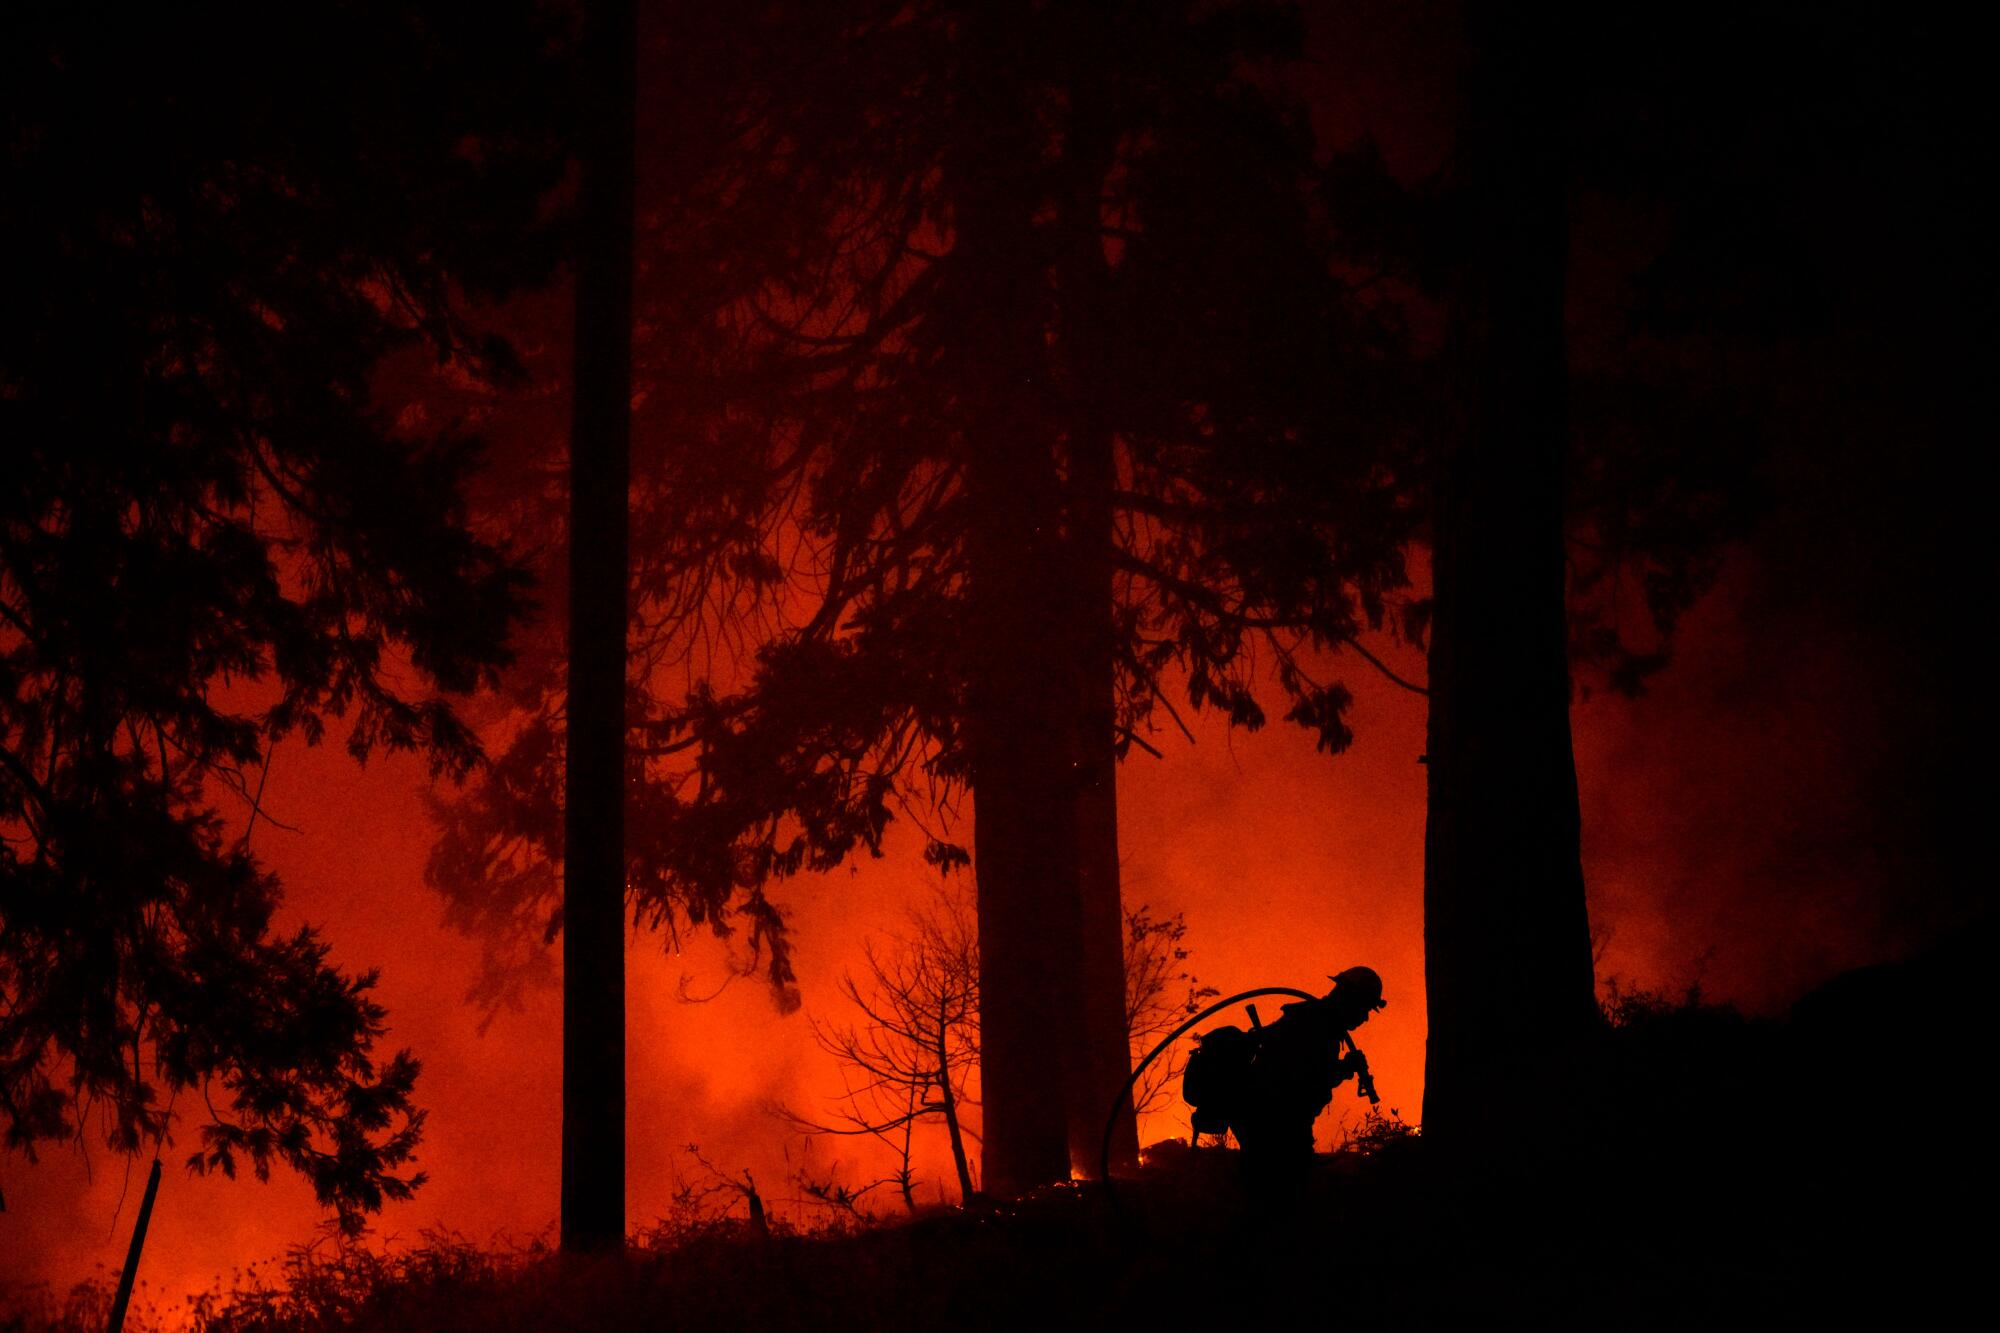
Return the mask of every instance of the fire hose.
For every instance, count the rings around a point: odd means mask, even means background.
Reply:
[[[1135,1068],[1114,1100],[1103,1134],[1100,1162],[1100,1176],[1112,1205],[1116,1210],[1116,1195],[1109,1166],[1111,1142],[1120,1112],[1129,1104],[1131,1093],[1140,1078],[1153,1061],[1193,1027],[1235,1004],[1263,996],[1282,995],[1315,1002],[1322,997],[1298,989],[1280,986],[1254,989],[1240,992],[1215,1002],[1184,1022],[1155,1046]]]

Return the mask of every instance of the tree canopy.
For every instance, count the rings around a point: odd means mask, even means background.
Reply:
[[[1300,30],[1283,7],[1134,7],[1113,22],[1042,13],[1003,50],[976,50],[972,6],[817,6],[739,38],[787,75],[725,81],[707,116],[683,121],[675,149],[642,165],[643,218],[640,337],[635,498],[635,757],[659,761],[633,798],[634,883],[643,905],[680,895],[697,920],[768,880],[876,846],[895,812],[925,817],[964,775],[960,740],[974,645],[966,630],[966,424],[1001,410],[1037,424],[1008,447],[1022,490],[1045,457],[1064,569],[1101,568],[1117,580],[1121,732],[1127,744],[1175,694],[1253,725],[1265,717],[1251,684],[1258,645],[1279,660],[1288,713],[1334,750],[1346,744],[1342,688],[1311,677],[1301,648],[1347,646],[1388,620],[1411,528],[1415,432],[1395,419],[1412,398],[1393,307],[1365,299],[1366,275],[1338,265],[1329,192],[1299,106],[1260,71],[1295,54]],[[1003,128],[980,95],[1003,84],[1040,116],[1020,197],[1032,319],[1048,337],[1005,401],[981,384],[991,255],[966,244],[969,201],[952,196],[953,173]],[[552,791],[561,718],[542,713],[448,834],[434,868],[447,883],[492,882],[508,829],[553,852],[528,793]],[[1108,542],[1077,534],[1074,453],[1100,427],[1118,441]],[[940,835],[928,855],[950,865],[966,853]],[[736,653],[718,667],[711,638],[732,635]]]
[[[560,171],[548,61],[556,46],[525,3],[453,18],[394,5],[319,4],[146,10],[32,6],[10,10],[0,51],[7,185],[0,208],[11,308],[0,338],[0,431],[9,443],[0,517],[0,1104],[10,1149],[99,1132],[118,1150],[169,1137],[174,1116],[205,1109],[197,1169],[296,1167],[348,1227],[422,1178],[404,1173],[422,1126],[411,1054],[376,1051],[386,1021],[369,974],[340,969],[317,929],[276,930],[281,885],[252,856],[261,765],[279,740],[340,734],[357,761],[380,751],[419,751],[442,773],[465,774],[480,748],[448,697],[491,682],[508,657],[504,639],[525,605],[526,576],[506,551],[470,531],[462,497],[480,442],[451,424],[400,414],[380,390],[384,360],[421,351],[443,375],[492,379],[514,373],[512,352],[468,317],[465,298],[545,278],[556,243],[542,212]]]

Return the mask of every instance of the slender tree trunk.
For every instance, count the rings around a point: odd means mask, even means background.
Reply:
[[[946,176],[953,207],[953,281],[966,335],[947,370],[960,390],[959,428],[965,456],[968,713],[965,740],[972,796],[980,958],[984,1187],[1009,1195],[1071,1175],[1070,1109],[1082,1101],[1081,962],[1074,765],[1077,701],[1069,657],[1062,487],[1056,464],[1046,367],[1046,273],[1034,222],[1041,197],[1040,141],[1024,72],[1031,42],[1021,15],[990,5],[970,12],[962,41],[959,139]]]
[[[914,1175],[911,1163],[913,1138],[917,1117],[917,1106],[923,1090],[913,1085],[908,1117],[904,1123],[904,1138],[900,1147],[899,1166],[896,1177],[896,1182],[907,1213],[913,1214],[917,1211],[914,1199]],[[953,1125],[955,1134],[955,1126],[948,1118],[948,1125]]]
[[[623,817],[633,211],[636,8],[632,0],[592,0],[585,13],[586,102],[581,144],[581,220],[577,265],[570,513],[570,607],[565,798],[563,1123],[560,1232],[565,1251],[618,1249],[624,1238],[624,862]]]
[[[945,1120],[957,1178],[961,1188],[961,1204],[969,1203],[974,1192],[962,1135],[948,1054],[946,1013],[942,1006],[935,1052],[938,1063],[937,1070],[943,1114]],[[905,1152],[905,1169],[907,1175],[907,1138]]]
[[[1563,315],[1568,223],[1558,70],[1548,61],[1553,15],[1475,3],[1468,7],[1476,56],[1463,93],[1460,162],[1466,250],[1454,316],[1456,349],[1465,373],[1466,429],[1446,448],[1437,482],[1429,720],[1425,898],[1429,1022],[1424,1119],[1426,1137],[1475,1148],[1494,1147],[1517,1128],[1538,1085],[1552,1080],[1596,1015],[1579,842],[1579,813],[1569,713],[1563,532],[1567,407]]]
[[[1071,442],[1071,484],[1076,542],[1087,553],[1075,566],[1076,654],[1080,717],[1076,807],[1083,994],[1081,1021],[1088,1073],[1082,1101],[1072,1112],[1072,1152],[1089,1176],[1098,1174],[1107,1120],[1113,1118],[1110,1163],[1115,1170],[1136,1168],[1138,1152],[1136,1117],[1130,1098],[1120,1096],[1131,1071],[1118,839],[1114,613],[1111,566],[1093,553],[1107,548],[1112,540],[1113,455],[1109,432],[1093,431]]]

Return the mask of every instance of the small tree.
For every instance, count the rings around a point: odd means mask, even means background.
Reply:
[[[1217,988],[1202,984],[1187,965],[1192,952],[1183,944],[1187,929],[1183,913],[1154,918],[1148,905],[1125,912],[1126,1021],[1132,1060],[1135,1067],[1161,1039],[1198,1011],[1204,1002],[1219,995]],[[1147,1069],[1131,1095],[1135,1115],[1157,1110],[1185,1069],[1186,1054],[1173,1051]]]
[[[897,1184],[907,1207],[915,1209],[911,1152],[915,1125],[928,1118],[941,1119],[949,1136],[962,1199],[975,1194],[963,1139],[979,1135],[964,1123],[964,1108],[979,1105],[965,1090],[980,1053],[977,929],[972,907],[963,893],[941,887],[932,902],[908,914],[909,931],[895,936],[890,950],[865,945],[866,981],[845,975],[840,988],[865,1019],[859,1026],[814,1026],[818,1044],[860,1079],[851,1080],[831,1124],[779,1111],[808,1134],[869,1135],[889,1145],[898,1155]],[[1136,1059],[1218,991],[1200,983],[1189,968],[1184,914],[1156,917],[1146,905],[1124,912],[1127,1041]],[[1179,1075],[1185,1061],[1170,1058],[1155,1065],[1132,1094],[1136,1112],[1156,1110]]]
[[[893,937],[893,950],[865,945],[866,989],[851,973],[842,977],[841,990],[866,1020],[858,1026],[813,1025],[818,1044],[861,1080],[851,1080],[832,1123],[814,1122],[781,1110],[782,1115],[806,1132],[872,1136],[899,1153],[898,1183],[907,1208],[915,1209],[910,1161],[913,1129],[917,1121],[934,1116],[942,1121],[949,1137],[962,1202],[976,1193],[964,1143],[963,1107],[978,1104],[966,1095],[967,1076],[979,1061],[977,928],[964,895],[940,888],[933,902],[908,914],[909,933]]]

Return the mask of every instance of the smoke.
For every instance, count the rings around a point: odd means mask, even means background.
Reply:
[[[1924,607],[1883,607],[1881,579],[1800,577],[1843,570],[1823,539],[1850,530],[1839,499],[1855,486],[1836,477],[1775,519],[1686,623],[1676,660],[1639,701],[1594,696],[1575,711],[1587,873],[1595,922],[1610,934],[1601,972],[1669,990],[1699,979],[1709,995],[1772,1010],[1839,968],[1913,948],[1964,908],[1963,894],[1927,875],[1937,818],[1925,813],[1947,703],[1925,697]],[[1384,975],[1389,1004],[1361,1033],[1387,1104],[1415,1117],[1422,1095],[1423,703],[1352,658],[1334,659],[1355,694],[1353,748],[1329,758],[1293,727],[1234,733],[1210,714],[1190,718],[1197,744],[1155,734],[1161,760],[1136,751],[1119,775],[1126,902],[1186,913],[1192,969],[1225,992],[1269,983],[1317,989],[1338,969],[1365,962]],[[559,1171],[560,996],[542,990],[486,1030],[463,998],[478,965],[478,943],[450,934],[421,875],[431,833],[418,798],[428,778],[419,762],[394,758],[357,769],[338,746],[289,745],[275,754],[264,806],[284,826],[260,826],[256,851],[288,884],[290,916],[322,925],[343,967],[380,970],[391,1048],[408,1044],[425,1063],[419,1096],[431,1114],[419,1164],[431,1177],[415,1201],[383,1216],[379,1235],[406,1240],[438,1226],[472,1237],[533,1235],[553,1228]],[[885,1158],[854,1139],[806,1144],[767,1112],[778,1101],[810,1115],[841,1093],[840,1072],[812,1042],[808,1018],[844,1019],[837,984],[869,935],[893,929],[935,883],[914,830],[902,829],[883,859],[792,882],[780,895],[795,920],[803,1013],[782,1017],[759,979],[728,980],[731,960],[706,934],[633,939],[628,962],[629,1222],[640,1227],[669,1211],[676,1185],[696,1172],[688,1144],[731,1173],[746,1169],[780,1207],[801,1164],[859,1185],[884,1173]],[[155,1292],[192,1292],[313,1238],[322,1220],[302,1182],[188,1178],[178,1167],[195,1131],[184,1118],[163,1187],[143,1271]],[[121,1263],[137,1194],[117,1213],[124,1164],[98,1151],[88,1178],[76,1153],[5,1159],[0,1280],[67,1283]],[[919,1169],[934,1183],[948,1175],[942,1131],[919,1131]],[[1172,1107],[1141,1126],[1146,1141],[1187,1132]],[[1343,1096],[1320,1128],[1323,1147],[1334,1137]],[[1849,564],[1880,562],[1878,548],[1861,543]]]

